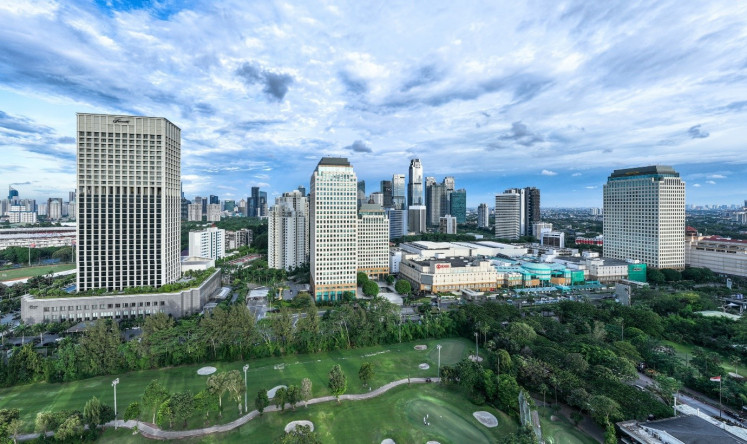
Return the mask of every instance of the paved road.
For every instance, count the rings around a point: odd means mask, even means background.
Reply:
[[[116,421],[116,427],[137,428],[143,436],[154,439],[179,439],[202,436],[230,431],[245,424],[259,415],[258,410],[254,410],[230,423],[199,429],[179,431],[172,431],[162,430],[153,424],[137,421]],[[407,378],[391,382],[368,393],[360,394],[341,395],[338,401],[349,400],[363,400],[372,398],[380,395],[395,387],[405,384],[414,383],[418,384],[425,383],[427,378]],[[312,405],[337,400],[333,395],[309,400],[305,405]],[[24,441],[38,438],[39,434],[20,435],[18,441]],[[263,412],[273,412],[282,410],[276,406],[268,406]],[[106,424],[107,428],[115,426],[115,421]],[[440,382],[439,378],[429,378],[434,382]],[[286,408],[290,408],[290,404],[286,404]]]

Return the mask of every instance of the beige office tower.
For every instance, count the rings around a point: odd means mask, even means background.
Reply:
[[[520,238],[521,219],[522,197],[519,193],[509,192],[496,195],[495,202],[495,236],[500,239],[516,240]]]
[[[603,192],[604,211],[603,218],[603,233],[604,237],[603,252],[604,257],[625,260],[638,260],[653,268],[664,268],[683,269],[685,264],[685,183],[671,166],[648,166],[644,167],[615,170],[609,177]]]
[[[300,266],[308,262],[310,245],[309,236],[309,219],[308,198],[298,189],[276,198],[274,206],[270,209],[268,217],[268,267],[278,269],[289,269]]]
[[[321,159],[311,178],[310,205],[310,264],[312,292],[317,300],[339,300],[345,291],[355,292],[357,284],[357,177],[352,167],[346,158],[325,157]]]
[[[149,286],[158,287],[176,281],[180,276],[180,129],[165,118],[77,113],[77,120],[77,262],[77,291],[101,288],[113,290],[129,287]]]
[[[372,204],[363,204],[359,210],[358,225],[358,262],[357,267],[359,272],[365,272],[371,279],[384,279],[389,273],[389,219],[380,205]]]

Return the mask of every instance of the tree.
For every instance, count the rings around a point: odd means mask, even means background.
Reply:
[[[301,382],[301,391],[300,395],[305,404],[306,404],[311,397],[312,393],[312,381],[308,378],[303,378]]]
[[[38,412],[35,421],[35,431],[44,435],[46,435],[47,431],[53,427],[54,421],[54,417],[52,412]]]
[[[258,411],[262,416],[264,409],[270,404],[269,399],[267,395],[267,391],[264,389],[259,390],[255,399],[255,406]]]
[[[395,290],[398,294],[405,295],[409,295],[412,291],[411,287],[410,282],[404,279],[401,279],[396,282],[395,286]]]
[[[368,280],[363,285],[363,291],[366,296],[370,297],[374,297],[378,295],[380,289],[379,288],[378,284],[374,281]]]
[[[204,412],[206,421],[209,417],[209,413],[213,410],[218,411],[219,409],[218,401],[216,396],[210,393],[207,389],[203,389],[198,393],[194,396],[194,401],[195,411],[200,412]]]
[[[665,404],[670,405],[673,399],[674,394],[678,391],[682,384],[676,379],[660,373],[654,377],[655,382],[654,387],[654,391],[658,394]]]
[[[242,396],[245,390],[245,385],[241,373],[237,370],[232,370],[227,372],[226,381],[226,387],[229,392],[238,405],[238,411],[241,415],[243,405],[242,400]]]
[[[156,424],[160,427],[164,429],[168,427],[170,428],[173,427],[174,420],[174,416],[170,400],[170,398],[162,403],[159,407],[157,413],[157,420]]]
[[[386,277],[386,281],[389,286],[395,282],[395,278],[394,275],[387,275]]]
[[[621,417],[620,406],[615,400],[603,395],[593,395],[589,401],[589,408],[592,416],[598,424],[603,425],[607,424],[611,420],[617,420]]]
[[[529,325],[523,322],[513,322],[508,326],[507,333],[507,337],[521,347],[526,345],[533,341],[536,337],[536,333],[533,328]]]
[[[369,282],[369,278],[365,272],[361,271],[357,273],[357,286],[362,287],[363,287],[366,282]]]
[[[20,431],[24,427],[25,422],[21,420],[16,418],[16,419],[11,420],[7,427],[8,434],[13,437],[13,442],[17,444],[17,437]]]
[[[339,396],[345,393],[347,386],[347,379],[339,365],[335,365],[329,373],[329,387],[331,392],[337,399],[339,404]]]
[[[117,322],[100,318],[94,323],[93,327],[88,328],[80,339],[78,353],[79,358],[83,372],[90,376],[116,373],[120,367],[121,361],[121,356],[119,352],[119,346],[121,342],[119,329]]]
[[[140,403],[136,402],[131,402],[126,409],[124,415],[124,421],[134,420],[138,420],[141,414]]]
[[[176,422],[183,421],[183,427],[187,427],[187,420],[194,412],[194,397],[189,391],[173,394],[169,403],[172,410],[173,417]]]
[[[647,268],[646,273],[647,274],[646,278],[648,282],[653,284],[658,285],[665,283],[666,279],[664,274],[660,270],[651,268]]]
[[[281,387],[276,390],[273,400],[274,405],[284,411],[286,400],[287,402],[287,388]]]
[[[301,425],[297,425],[294,430],[283,435],[278,442],[281,444],[321,444],[322,441],[319,438],[316,433],[311,430],[310,426]]]
[[[369,382],[374,376],[374,371],[373,364],[369,362],[362,363],[358,373],[360,379],[364,386],[367,386]]]
[[[155,424],[157,411],[161,405],[169,396],[164,386],[160,384],[158,380],[154,379],[146,386],[144,394],[142,398],[142,404],[144,408],[153,412],[152,420]]]
[[[98,398],[94,396],[88,401],[86,403],[83,410],[83,420],[86,425],[88,425],[89,429],[94,429],[98,425],[102,423],[101,420],[102,407],[101,403]]]
[[[61,441],[72,440],[77,438],[78,442],[82,442],[82,436],[84,432],[84,428],[80,418],[78,415],[71,415],[61,424],[54,435],[55,439]]]
[[[615,429],[613,424],[608,421],[605,427],[604,444],[617,444],[618,442],[618,438],[617,440]]]
[[[293,410],[295,410],[295,406],[301,399],[301,395],[300,388],[295,385],[290,385],[287,390],[287,401],[291,406]]]
[[[222,397],[227,390],[228,392],[228,384],[227,373],[225,372],[223,373],[216,373],[210,376],[206,381],[207,389],[210,393],[218,398],[219,402],[219,410],[220,408],[219,416],[222,416]]]
[[[161,312],[159,312],[145,318],[145,321],[142,330],[143,337],[147,338],[150,335],[159,331],[168,329],[173,327],[174,323],[173,319],[166,314]]]

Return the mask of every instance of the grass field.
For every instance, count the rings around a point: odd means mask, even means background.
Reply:
[[[286,424],[295,420],[311,420],[322,443],[379,443],[388,437],[399,443],[423,443],[432,440],[445,444],[450,443],[492,443],[509,433],[514,433],[518,427],[517,421],[488,406],[475,406],[457,389],[431,384],[398,387],[376,398],[364,401],[344,401],[339,404],[333,402],[280,413],[268,413],[231,432],[183,441],[190,444],[201,443],[273,443],[280,437]],[[132,435],[131,431],[110,431],[104,435],[105,442],[120,444],[149,442],[145,438]],[[499,425],[495,428],[488,428],[480,424],[471,414],[478,410],[489,411],[498,417]],[[429,415],[430,426],[423,424],[423,416]],[[563,441],[568,442],[587,442],[583,441]]]
[[[59,264],[57,265],[49,265],[33,267],[29,267],[10,269],[0,270],[0,282],[10,280],[26,278],[36,276],[48,274],[50,272],[60,272],[75,269],[75,264]]]
[[[348,380],[347,393],[362,393],[369,390],[359,380],[357,374],[362,362],[369,361],[375,364],[375,375],[371,383],[374,388],[395,380],[410,377],[435,377],[437,373],[437,363],[438,353],[435,346],[441,343],[441,365],[454,364],[467,355],[470,341],[459,338],[421,341],[315,354],[253,360],[247,362],[250,366],[247,373],[248,397],[251,410],[258,390],[272,388],[278,385],[300,385],[302,378],[309,377],[313,384],[312,397],[328,396],[328,373],[334,364],[340,364]],[[112,380],[117,377],[121,380],[117,388],[118,410],[122,413],[130,402],[139,401],[146,385],[153,379],[158,379],[171,393],[189,390],[194,394],[205,387],[206,376],[197,376],[196,371],[204,365],[213,365],[220,371],[241,370],[245,362],[220,363],[215,363],[135,372],[58,384],[41,383],[0,389],[0,408],[19,408],[28,428],[32,428],[36,413],[44,410],[82,409],[86,401],[95,395],[106,404],[113,405]],[[237,404],[224,395],[223,419],[219,422],[228,422],[238,417]],[[202,427],[206,424],[200,418],[194,418],[189,424],[190,428]],[[429,349],[422,351],[414,350],[415,344],[427,344]],[[428,363],[431,368],[423,371],[418,368],[419,363]]]
[[[550,418],[553,414],[552,408],[544,407],[539,407],[538,410],[540,417],[540,422],[542,429],[542,436],[546,444],[562,444],[566,443],[591,444],[597,444],[596,440],[575,428],[571,422],[561,414],[557,414],[555,422]]]
[[[676,343],[671,341],[663,341],[663,344],[672,347],[675,351],[676,354],[683,362],[692,359],[695,346],[687,344]],[[725,375],[729,372],[734,372],[735,368],[734,366],[730,364],[722,356],[722,361],[720,365],[723,370],[723,375]],[[744,376],[747,369],[744,365],[739,364],[737,368],[739,374]]]

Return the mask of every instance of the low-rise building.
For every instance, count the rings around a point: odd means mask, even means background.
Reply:
[[[235,231],[226,231],[225,235],[226,245],[226,250],[231,250],[239,248],[245,246],[249,246],[252,242],[253,238],[253,234],[252,230],[248,229],[242,229]]]
[[[446,234],[457,234],[457,221],[456,217],[450,215],[446,215],[439,218],[439,233]]]
[[[9,247],[28,247],[33,244],[35,248],[70,246],[74,243],[76,236],[76,227],[35,227],[33,228],[20,228],[0,229],[0,251]]]
[[[686,237],[685,258],[685,262],[688,267],[702,267],[707,268],[716,273],[726,274],[743,277],[747,277],[747,240],[741,240],[728,238],[717,236],[707,236],[691,235]]]
[[[204,230],[194,231],[189,232],[189,256],[216,259],[222,259],[225,255],[225,231],[214,226]]]
[[[459,291],[465,289],[481,291],[488,291],[496,289],[497,273],[489,260],[459,257],[420,259],[403,259],[400,265],[400,276],[408,280],[416,291],[429,292],[433,293]]]

